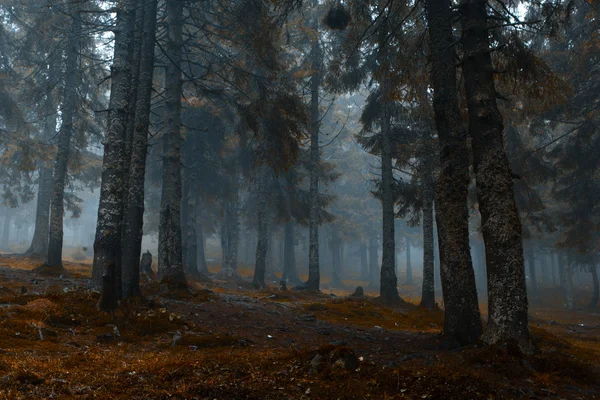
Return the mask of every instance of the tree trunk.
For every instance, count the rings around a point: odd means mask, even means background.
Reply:
[[[225,276],[230,278],[238,275],[237,261],[238,257],[239,237],[239,176],[236,168],[236,174],[232,178],[232,189],[230,194],[230,198],[226,201],[227,213],[226,211],[227,234],[227,254],[225,258],[224,271]]]
[[[529,267],[529,271],[530,291],[531,295],[534,299],[538,297],[537,282],[536,276],[535,261],[535,250],[532,243],[528,245],[524,246],[525,256],[526,254],[527,262]]]
[[[559,283],[560,287],[564,289],[565,287],[565,270],[562,264],[563,260],[562,261],[561,253],[560,251],[556,251],[554,255],[554,262],[558,271],[559,279]]]
[[[50,213],[50,206],[52,197],[53,185],[53,171],[50,165],[45,162],[41,162],[39,169],[38,188],[38,194],[36,208],[36,215],[34,232],[30,247],[25,253],[26,256],[40,258],[47,256],[48,252]],[[56,124],[57,120],[56,109],[53,99],[52,93],[50,91],[46,94],[45,105],[45,110],[48,116],[46,117],[44,127],[44,135],[47,141],[52,141],[56,134]],[[53,62],[49,64],[48,83],[53,85],[56,73],[56,68]]]
[[[296,284],[301,282],[297,271],[295,254],[294,235],[294,225],[295,225],[293,221],[289,221],[285,224],[284,241],[284,264],[283,275],[282,280],[283,280],[292,284]]]
[[[48,252],[50,213],[50,206],[53,188],[53,170],[42,164],[39,169],[38,188],[38,195],[36,207],[36,216],[34,233],[30,247],[25,253],[26,256],[38,258],[46,256]]]
[[[1,245],[0,243],[0,248],[7,250],[9,249],[9,243],[10,231],[12,220],[12,215],[9,214],[8,210],[6,210],[3,222],[3,231]]]
[[[258,192],[257,217],[257,234],[258,238],[257,242],[256,253],[255,269],[253,281],[253,285],[258,288],[265,288],[265,276],[267,259],[268,245],[269,237],[268,239],[267,202],[267,196],[266,189],[269,172],[268,166],[260,166],[257,172],[258,176],[257,188]]]
[[[66,52],[65,78],[64,82],[62,110],[61,116],[62,122],[57,143],[57,153],[54,168],[52,196],[50,209],[51,211],[48,250],[46,266],[57,271],[63,270],[62,261],[63,233],[64,205],[64,191],[67,179],[71,138],[73,133],[73,125],[75,117],[77,104],[77,84],[79,51],[81,30],[81,22],[80,13],[77,5],[73,5],[71,11],[71,32],[69,36]]]
[[[408,285],[412,285],[413,281],[412,271],[411,254],[411,244],[408,238],[409,237],[405,237],[406,247],[406,284]]]
[[[163,178],[159,233],[159,262],[158,267],[159,279],[170,286],[183,288],[187,286],[183,269],[182,254],[181,210],[182,190],[181,163],[182,156],[181,151],[181,123],[180,119],[182,88],[181,66],[183,41],[182,34],[183,0],[167,0],[166,5],[167,14],[166,18],[167,32],[166,55],[169,61],[165,73],[165,117],[164,128],[167,138],[168,148],[163,160]]]
[[[388,29],[387,18],[384,24],[380,29],[380,35],[379,42],[382,49],[380,63],[383,74],[383,78],[381,84],[382,92],[380,101],[383,107],[383,114],[381,118],[381,192],[382,214],[382,258],[380,274],[380,298],[386,303],[396,303],[400,301],[397,285],[397,280],[395,264],[395,236],[394,189],[395,183],[393,173],[393,166],[390,122],[392,117],[389,105],[393,100],[390,91],[391,87],[389,62],[387,52],[387,42]],[[385,12],[384,6],[385,2],[380,2],[380,12]]]
[[[367,259],[367,246],[365,242],[361,240],[360,245],[360,279],[363,280],[368,280],[369,278],[369,269]]]
[[[426,181],[423,192],[423,253],[423,277],[421,306],[430,309],[435,307],[434,276],[433,220],[433,204],[434,190],[432,182]]]
[[[378,240],[375,238],[369,238],[369,265],[370,283],[375,286],[377,286],[378,282],[377,278],[379,274],[378,255]]]
[[[336,226],[331,226],[331,244],[330,248],[332,257],[332,278],[330,286],[333,287],[342,287],[341,273],[340,275],[341,262],[340,257],[341,251],[340,240]]]
[[[154,51],[156,23],[157,0],[150,0],[143,9],[144,17],[142,37],[142,46],[140,58],[139,79],[137,98],[135,109],[135,121],[133,133],[129,174],[128,194],[123,225],[122,248],[122,293],[125,298],[139,295],[140,265],[140,256],[142,249],[144,205],[144,195],[145,173],[152,93],[152,81],[154,65]]]
[[[503,120],[496,103],[497,94],[494,83],[487,19],[487,4],[485,0],[462,0],[460,6],[462,18],[462,40],[464,52],[464,78],[469,116],[469,133],[472,139],[473,155],[473,164],[477,182],[477,193],[486,253],[488,280],[488,323],[484,341],[489,344],[498,344],[516,340],[522,352],[531,353],[535,351],[530,335],[528,323],[528,305],[522,243],[522,230],[521,223],[514,199],[514,186],[503,142]]]
[[[311,102],[310,106],[311,118],[310,171],[310,189],[309,234],[309,276],[306,285],[306,289],[314,291],[318,291],[320,286],[319,245],[319,206],[318,202],[319,194],[319,181],[317,168],[319,164],[319,136],[320,122],[319,99],[319,91],[321,76],[321,69],[322,55],[318,40],[314,40],[312,48],[312,74],[310,82],[311,96]]]
[[[590,308],[594,308],[597,306],[599,297],[599,282],[598,278],[597,265],[593,263],[591,264],[590,265],[590,270],[592,277],[593,289],[593,293],[590,302],[589,306]]]
[[[130,48],[132,46],[135,17],[136,0],[127,0],[117,13],[117,21],[113,62],[111,69],[111,92],[109,106],[107,132],[104,143],[103,168],[100,195],[100,200],[94,245],[94,258],[92,276],[92,286],[105,290],[102,277],[107,273],[107,267],[114,268],[114,279],[110,280],[117,285],[121,282],[122,231],[124,190],[127,178],[124,174],[125,156],[125,142],[127,125],[129,118],[129,109],[128,98],[131,81]],[[120,287],[110,291],[118,294],[122,292]]]
[[[199,266],[199,273],[206,276],[209,274],[209,270],[208,270],[205,252],[205,239],[202,224],[197,222],[196,222],[197,245],[197,249],[198,253],[197,258]],[[197,221],[200,219],[197,217]]]
[[[426,0],[432,70],[433,102],[436,126],[440,142],[440,173],[436,184],[435,197],[441,278],[445,312],[444,323],[444,335],[462,345],[476,343],[480,338],[482,330],[475,279],[469,246],[469,216],[467,202],[469,179],[469,165],[467,145],[457,97],[456,66],[452,21],[451,0]]]
[[[564,260],[565,261],[563,265],[565,277],[566,307],[569,310],[573,310],[575,305],[574,296],[572,275],[575,268],[575,262],[571,260],[570,254],[565,253]]]

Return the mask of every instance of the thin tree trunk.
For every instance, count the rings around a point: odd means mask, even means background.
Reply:
[[[561,253],[560,251],[556,251],[554,255],[554,261],[556,268],[558,271],[559,279],[559,283],[560,287],[564,289],[565,287],[565,270],[562,265],[563,259],[562,261]]]
[[[367,259],[367,246],[365,242],[361,240],[360,245],[360,276],[361,280],[365,280],[369,279],[369,269]]]
[[[155,43],[157,0],[149,0],[144,9],[143,36],[140,60],[139,79],[132,144],[129,172],[128,194],[123,225],[122,248],[122,293],[124,298],[140,295],[139,283],[140,277],[140,258],[143,234],[144,196],[145,173],[152,92],[152,81],[154,66],[154,47]]]
[[[239,180],[238,169],[236,169],[236,173],[232,178],[232,189],[227,204],[226,222],[227,224],[227,254],[225,258],[224,271],[225,276],[230,278],[238,275],[238,271],[237,262],[238,258],[239,236]]]
[[[572,275],[575,267],[575,262],[571,260],[571,258],[565,253],[564,261],[565,261],[563,265],[565,277],[566,307],[569,310],[573,310],[575,305],[574,298]]]
[[[593,263],[591,264],[590,265],[590,270],[592,277],[593,289],[593,293],[590,302],[589,306],[590,308],[594,308],[597,306],[599,297],[599,282],[598,278],[597,265]]]
[[[413,281],[412,271],[411,254],[411,245],[409,240],[408,237],[405,237],[406,247],[406,284],[408,285],[412,285]]]
[[[375,238],[369,238],[369,267],[370,283],[376,287],[378,283],[377,277],[379,276],[378,253],[378,240]]]
[[[330,286],[334,287],[338,287],[342,286],[340,271],[341,265],[340,255],[341,251],[340,247],[340,241],[337,228],[335,226],[331,226],[331,244],[330,248],[332,257],[332,280]]]
[[[434,276],[434,255],[433,232],[433,204],[434,190],[433,183],[427,180],[424,186],[423,195],[423,276],[422,293],[421,306],[430,309],[435,307]]]
[[[180,119],[182,88],[181,66],[183,41],[182,36],[183,0],[167,0],[166,5],[167,14],[166,19],[167,31],[166,56],[169,61],[165,73],[165,122],[164,127],[168,145],[168,149],[163,159],[163,180],[159,232],[159,258],[158,271],[161,282],[173,287],[187,288],[183,267],[182,253],[181,207],[182,193],[181,160],[181,123]]]
[[[284,261],[283,280],[292,284],[296,284],[301,282],[297,271],[295,254],[294,235],[294,225],[295,225],[293,221],[289,221],[285,224],[284,253]]]
[[[469,245],[469,231],[467,202],[469,179],[469,165],[467,145],[457,97],[456,66],[452,21],[451,0],[426,0],[432,70],[433,102],[437,132],[440,140],[440,173],[436,184],[435,197],[441,278],[444,303],[444,335],[462,345],[477,343],[482,333],[482,327],[478,303],[477,292]]]
[[[197,221],[199,221],[198,214],[197,210],[196,230],[197,238],[197,249],[198,253],[197,257],[199,266],[199,273],[206,276],[209,274],[209,270],[208,270],[205,252],[205,239],[202,224]]]
[[[257,194],[258,198],[257,211],[257,234],[258,238],[257,242],[256,253],[255,270],[253,280],[253,285],[258,288],[265,288],[265,277],[268,247],[268,241],[267,200],[267,196],[266,189],[268,177],[268,166],[260,166],[258,171]]]
[[[36,208],[36,215],[34,232],[30,247],[25,253],[26,256],[39,258],[44,257],[48,254],[49,231],[50,217],[50,209],[53,187],[53,170],[47,163],[42,161],[39,168],[38,189],[38,194]],[[46,117],[44,127],[44,135],[47,140],[52,140],[56,134],[56,124],[57,120],[56,107],[54,103],[52,94],[50,91],[46,94],[45,105],[45,110],[48,116]],[[48,76],[48,83],[53,85],[56,73],[56,66],[50,62]]]
[[[113,62],[111,69],[111,93],[109,105],[107,133],[105,138],[104,147],[103,166],[98,215],[94,245],[94,257],[92,275],[92,286],[102,290],[110,290],[103,297],[109,294],[119,296],[121,288],[106,288],[107,283],[118,285],[121,280],[121,272],[123,208],[124,191],[127,178],[124,174],[124,168],[126,161],[124,152],[127,125],[129,118],[129,109],[128,98],[131,81],[130,48],[132,46],[135,17],[136,0],[127,0],[117,12],[117,21]],[[110,299],[102,304],[112,305],[117,303]],[[111,273],[110,279],[103,279],[103,275]]]
[[[77,103],[77,84],[79,51],[81,30],[81,22],[80,13],[77,5],[73,5],[71,11],[72,16],[71,27],[66,53],[65,78],[64,82],[62,110],[61,116],[62,122],[57,143],[57,153],[54,168],[51,206],[50,227],[46,267],[59,271],[63,271],[62,259],[64,212],[64,191],[67,179],[69,154]]]
[[[535,263],[535,250],[532,243],[524,247],[525,254],[527,259],[528,267],[529,265],[530,290],[531,296],[535,299],[538,295],[536,274]]]
[[[395,224],[394,201],[394,185],[391,134],[391,113],[389,105],[393,100],[390,94],[391,84],[389,80],[390,69],[387,51],[388,26],[386,17],[384,25],[380,30],[379,42],[382,49],[380,63],[383,74],[383,79],[381,83],[382,91],[380,102],[383,106],[383,114],[381,118],[381,192],[382,214],[382,258],[380,274],[380,298],[386,303],[396,303],[400,301],[397,285],[397,280],[395,264]],[[379,3],[380,12],[385,12],[385,1]]]
[[[3,222],[3,231],[1,244],[0,248],[7,250],[9,249],[9,243],[10,231],[12,220],[12,215],[9,214],[8,210],[6,210]]]
[[[310,171],[310,189],[309,234],[309,276],[306,285],[306,289],[314,291],[318,291],[320,286],[319,245],[319,206],[318,202],[319,194],[319,181],[317,168],[319,164],[319,136],[320,122],[319,99],[319,91],[321,76],[321,69],[322,55],[318,40],[314,40],[312,48],[312,74],[310,82],[311,94],[311,102],[310,106],[311,120]]]
[[[469,116],[469,131],[472,141],[474,170],[477,182],[477,193],[486,253],[488,280],[488,323],[484,341],[489,344],[498,344],[516,340],[522,352],[531,353],[535,351],[530,335],[528,323],[528,306],[522,240],[522,230],[521,223],[514,199],[514,186],[508,160],[503,143],[503,120],[496,103],[497,94],[494,83],[487,19],[487,4],[485,0],[462,0],[460,6],[462,18],[462,40],[464,52],[464,78]]]

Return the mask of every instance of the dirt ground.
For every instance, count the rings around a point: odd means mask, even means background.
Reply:
[[[583,310],[568,312],[559,307],[531,308],[531,329],[540,351],[536,356],[526,358],[510,349],[480,347],[452,349],[440,338],[444,312],[423,310],[416,306],[418,287],[401,288],[408,303],[395,308],[381,306],[368,290],[366,298],[349,297],[357,282],[348,280],[348,290],[324,291],[320,294],[279,290],[275,284],[270,290],[256,291],[244,280],[234,283],[220,281],[190,282],[190,293],[171,293],[156,283],[148,282],[143,285],[144,298],[122,304],[117,312],[110,314],[97,311],[98,294],[87,290],[90,267],[87,263],[67,262],[65,276],[44,276],[32,271],[41,261],[6,255],[0,257],[0,399],[379,399],[600,399],[600,316],[597,311]]]

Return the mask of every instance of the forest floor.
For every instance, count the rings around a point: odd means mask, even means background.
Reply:
[[[403,288],[409,300],[401,306],[393,308],[383,306],[372,296],[354,298],[349,296],[357,282],[348,282],[348,291],[335,291],[336,295],[279,290],[275,285],[269,290],[255,291],[244,280],[235,284],[216,280],[190,283],[191,293],[168,293],[155,282],[143,285],[144,299],[123,304],[113,315],[97,311],[98,294],[87,290],[90,264],[66,262],[67,274],[57,277],[43,276],[31,270],[41,261],[6,255],[0,257],[0,399],[384,399],[600,399],[600,313],[587,310],[567,312],[557,307],[531,307],[531,329],[540,352],[532,357],[525,357],[510,349],[475,346],[458,350],[447,347],[440,337],[444,314],[440,311],[427,311],[416,306],[417,287]]]

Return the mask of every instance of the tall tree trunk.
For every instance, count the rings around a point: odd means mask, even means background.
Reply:
[[[156,29],[157,0],[149,0],[143,9],[144,17],[139,71],[137,100],[135,107],[135,121],[132,140],[131,157],[129,161],[128,193],[123,224],[122,249],[122,293],[124,298],[140,295],[139,283],[140,277],[140,258],[143,234],[144,196],[145,172],[152,93],[152,82],[154,66],[154,52]]]
[[[469,131],[472,141],[474,171],[476,175],[478,199],[485,245],[488,279],[488,323],[484,341],[489,344],[498,344],[516,340],[522,352],[529,353],[535,351],[530,335],[528,323],[528,305],[522,242],[522,228],[514,198],[514,186],[503,142],[503,120],[496,103],[497,94],[494,82],[487,19],[487,4],[485,0],[462,0],[460,6],[462,18],[462,40],[464,52],[464,78],[469,116]]]
[[[133,35],[137,0],[126,0],[117,12],[117,17],[113,63],[111,67],[111,92],[109,104],[107,133],[105,137],[104,146],[103,166],[98,215],[94,245],[94,257],[92,275],[92,285],[97,288],[108,291],[103,297],[114,294],[118,296],[121,292],[121,288],[107,288],[106,284],[113,284],[118,285],[121,280],[122,235],[124,190],[127,186],[124,165],[129,161],[125,159],[125,147],[126,131],[129,118],[129,106],[128,99],[131,81],[130,48],[133,44]],[[109,305],[117,304],[113,299],[108,299],[101,304]],[[102,280],[105,274],[111,278]]]
[[[53,170],[46,162],[42,161],[39,167],[38,190],[38,194],[36,208],[36,215],[34,232],[30,247],[25,253],[26,256],[39,258],[44,257],[48,254],[49,231],[50,217],[50,209],[53,187]],[[44,127],[44,137],[51,142],[56,134],[56,124],[57,120],[56,107],[53,100],[52,92],[49,90],[46,95],[45,104],[45,110],[48,116],[46,117]],[[50,63],[48,75],[48,85],[53,84],[56,77],[56,67],[54,63]]]
[[[3,223],[3,230],[2,239],[0,244],[0,248],[7,250],[9,249],[10,227],[11,229],[12,219],[12,215],[9,214],[8,210],[5,210],[5,213]]]
[[[161,282],[166,283],[170,286],[183,288],[187,286],[183,269],[182,254],[181,210],[182,190],[181,162],[182,158],[181,149],[181,123],[180,119],[182,88],[181,66],[183,41],[182,36],[183,0],[167,0],[166,5],[167,14],[166,18],[167,32],[166,54],[168,61],[165,74],[165,133],[167,137],[168,149],[163,159],[163,178],[159,233],[159,258],[158,271]]]
[[[230,278],[238,275],[238,271],[237,262],[238,258],[239,238],[239,177],[238,173],[239,169],[236,168],[235,174],[232,178],[232,187],[230,197],[226,202],[227,206],[226,220],[227,226],[227,254],[225,258],[224,272],[225,276]]]
[[[50,217],[50,206],[53,188],[53,170],[42,164],[39,169],[38,188],[38,194],[36,208],[36,214],[34,234],[29,248],[24,254],[29,257],[43,257],[48,254],[49,229]]]
[[[360,241],[360,250],[359,248],[360,255],[360,276],[361,280],[365,280],[369,279],[369,269],[367,259],[367,245],[364,241]]]
[[[565,252],[564,257],[564,261],[563,265],[565,277],[565,286],[566,298],[565,305],[568,310],[573,310],[575,305],[574,297],[573,284],[573,280],[572,278],[575,265],[575,261],[572,258],[570,252]]]
[[[312,48],[312,74],[310,82],[311,98],[310,110],[311,114],[310,176],[310,189],[309,234],[309,275],[306,284],[306,289],[314,291],[318,291],[320,286],[319,245],[319,179],[318,175],[319,155],[319,136],[320,122],[319,99],[319,90],[321,78],[321,69],[322,55],[318,40],[314,40]]]
[[[593,293],[590,302],[589,306],[590,308],[594,308],[597,306],[599,297],[599,282],[598,277],[597,266],[595,263],[591,263],[590,266],[590,270],[592,277],[593,289]]]
[[[469,231],[467,202],[469,179],[469,165],[467,145],[457,97],[456,66],[452,21],[451,0],[426,0],[432,70],[433,102],[436,126],[440,142],[440,173],[436,184],[435,197],[440,263],[440,270],[445,313],[444,322],[444,335],[462,345],[471,344],[478,341],[482,333],[482,328],[474,274],[469,246]]]
[[[535,264],[535,249],[533,246],[533,242],[529,244],[524,246],[525,256],[526,254],[527,262],[529,267],[530,289],[531,296],[535,299],[538,296],[537,283]]]
[[[255,268],[253,280],[253,285],[258,288],[265,288],[265,277],[268,247],[268,223],[267,219],[268,215],[267,206],[267,192],[266,187],[269,173],[268,166],[259,166],[258,174],[257,191],[258,200],[257,209],[257,234],[258,238],[257,242]]]
[[[205,250],[205,238],[202,224],[198,222],[200,218],[198,218],[198,210],[197,212],[196,226],[197,242],[197,252],[198,250],[197,256],[199,272],[202,275],[208,276],[209,272],[206,259]]]
[[[71,30],[66,51],[65,72],[61,118],[62,122],[57,143],[57,153],[54,167],[53,186],[50,210],[51,210],[49,239],[46,267],[59,271],[63,270],[62,261],[64,205],[64,192],[67,179],[69,154],[77,103],[77,87],[78,65],[81,29],[81,22],[80,13],[77,5],[73,5],[71,9]]]
[[[301,282],[297,271],[295,254],[294,235],[294,225],[295,225],[293,221],[289,221],[285,224],[284,241],[284,261],[283,280],[292,284],[297,284]]]
[[[381,84],[382,92],[380,101],[383,107],[383,114],[381,118],[381,186],[382,220],[382,258],[380,274],[380,297],[386,303],[395,303],[400,301],[397,285],[397,280],[395,264],[395,240],[394,185],[391,134],[391,111],[389,105],[393,100],[391,95],[390,70],[387,48],[388,25],[386,16],[384,25],[380,29],[379,43],[380,47],[380,63],[383,75]],[[380,1],[379,6],[380,12],[385,12],[385,1]]]
[[[340,270],[341,266],[340,254],[341,252],[340,240],[336,226],[331,226],[331,244],[330,248],[332,257],[332,278],[330,286],[335,287],[341,287],[342,285]]]
[[[428,180],[424,183],[423,194],[423,277],[421,306],[430,309],[435,307],[434,276],[434,260],[433,227],[433,204],[434,190],[433,183]]]
[[[376,287],[378,283],[377,277],[379,276],[378,253],[378,242],[377,238],[370,237],[369,240],[369,265],[370,283]]]
[[[408,237],[405,237],[406,247],[406,284],[408,285],[412,285],[413,281],[412,267],[411,258],[411,245],[410,241]]]
[[[561,251],[556,251],[554,254],[554,261],[556,268],[558,271],[559,279],[559,283],[560,287],[564,289],[565,287],[565,270],[562,264],[563,261],[561,255]]]

